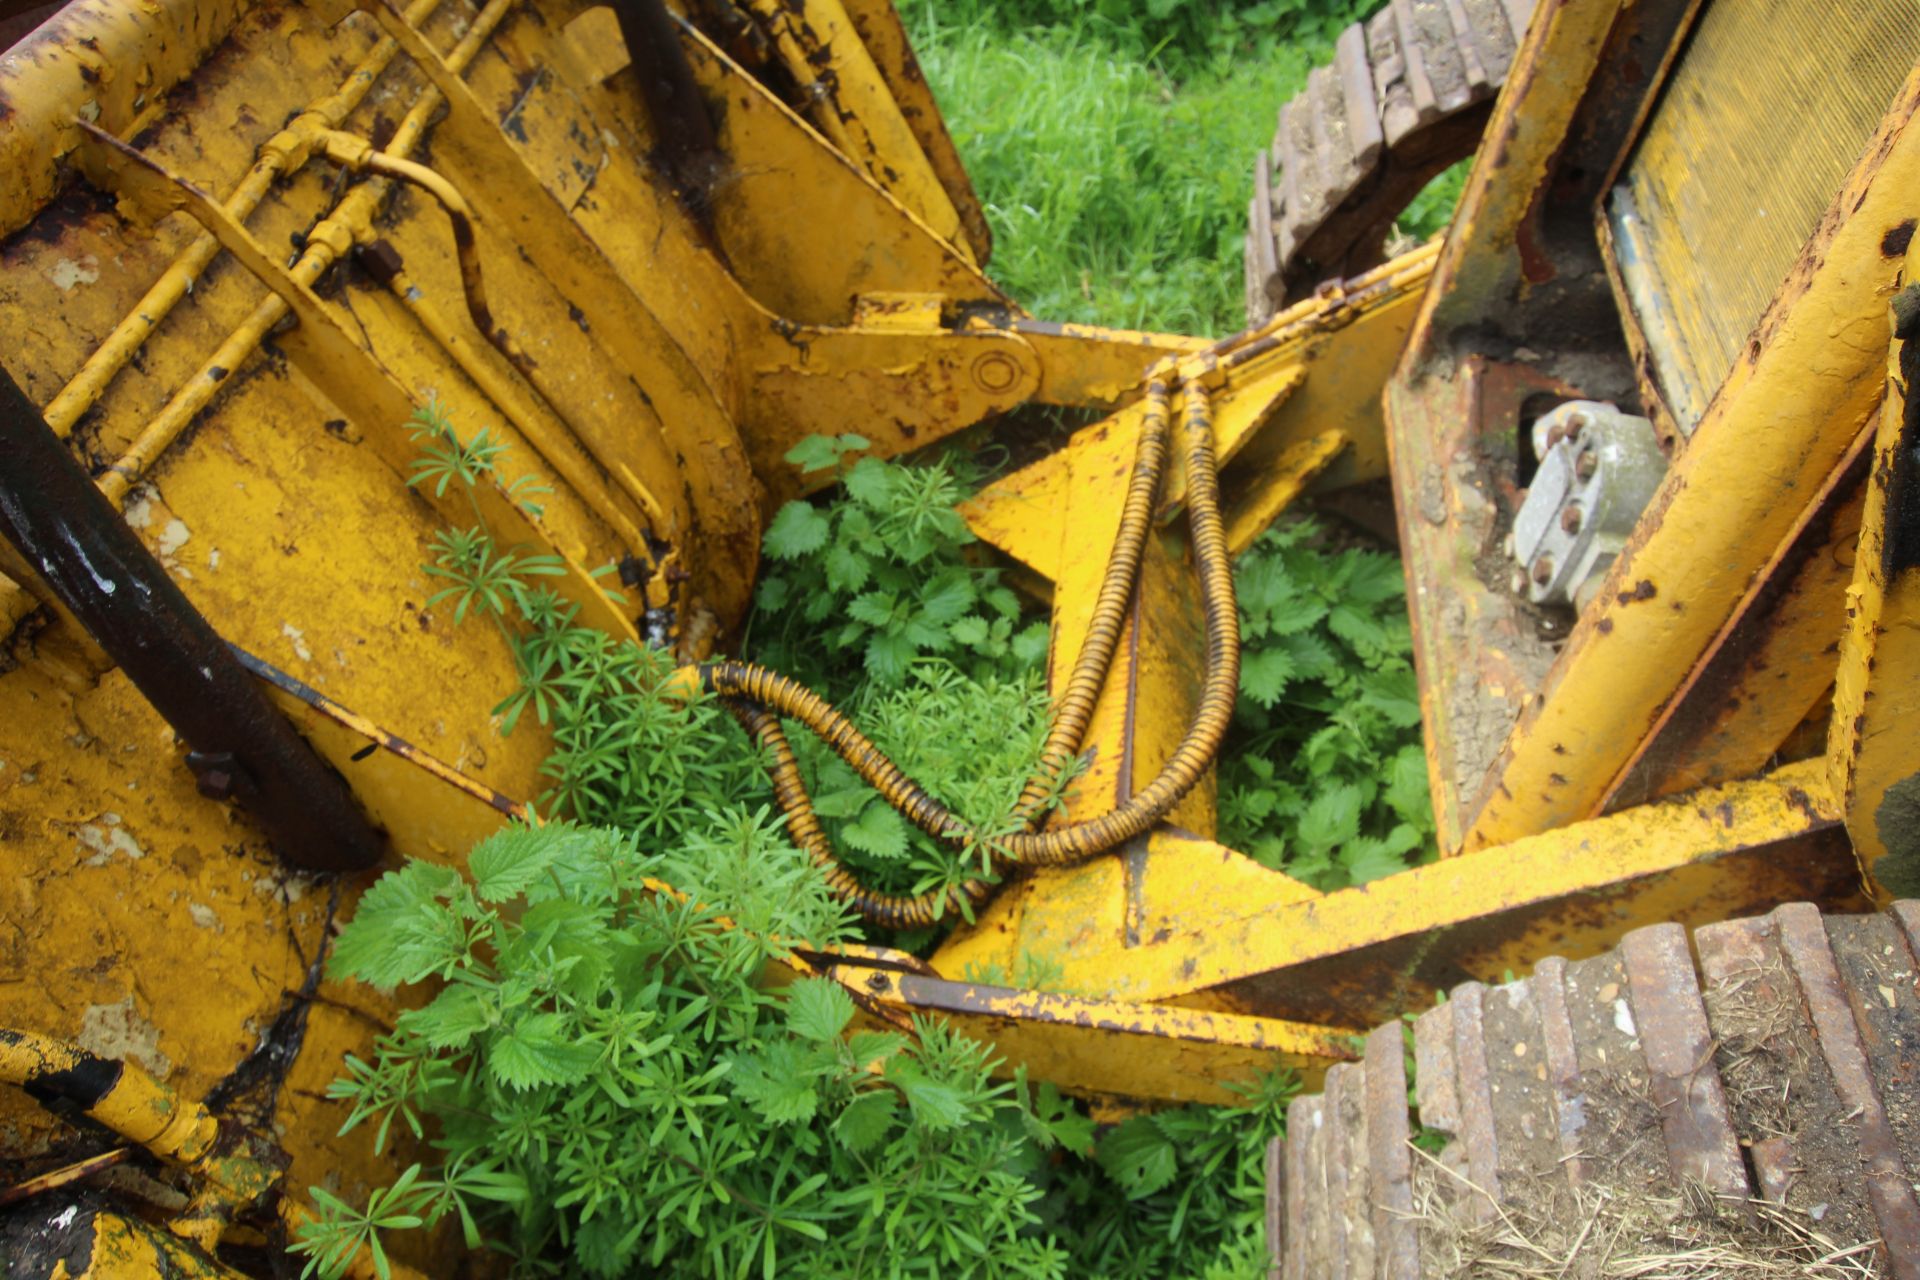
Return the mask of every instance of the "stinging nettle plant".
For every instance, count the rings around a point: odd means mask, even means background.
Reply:
[[[1380,552],[1352,549],[1329,553],[1315,546],[1319,525],[1305,518],[1268,530],[1242,558],[1235,571],[1243,640],[1241,695],[1220,767],[1222,840],[1266,864],[1325,890],[1365,883],[1433,856],[1433,822],[1401,565]]]

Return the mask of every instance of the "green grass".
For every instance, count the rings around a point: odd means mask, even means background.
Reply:
[[[1338,31],[1379,6],[1372,0],[898,0],[917,51],[994,230],[993,277],[1034,314],[1046,319],[1221,336],[1244,325],[1242,257],[1254,155],[1271,142],[1278,108],[1299,90],[1311,68],[1329,60]],[[1445,226],[1464,180],[1464,164],[1437,179],[1400,220],[1403,232],[1422,239]]]
[[[990,272],[1023,305],[1042,318],[1218,336],[1244,326],[1241,257],[1253,156],[1271,140],[1276,111],[1332,49],[1318,25],[1297,45],[1270,38],[1237,40],[1225,53],[1181,48],[1156,40],[1153,27],[1115,25],[1086,4],[1061,22],[1027,25],[1020,18],[1043,6],[1014,0],[907,0],[903,5],[920,57],[993,227],[996,242]]]

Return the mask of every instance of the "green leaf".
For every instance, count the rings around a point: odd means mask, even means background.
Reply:
[[[945,572],[935,577],[920,595],[920,618],[928,623],[944,627],[963,616],[978,598],[974,586],[964,570]]]
[[[1039,664],[1045,660],[1050,646],[1050,628],[1046,622],[1035,622],[1017,633],[1012,642],[1012,652],[1018,661],[1027,665]]]
[[[831,523],[828,516],[807,502],[796,500],[783,505],[769,526],[763,539],[766,553],[780,559],[793,560],[816,552],[826,545],[831,532]]]
[[[1398,728],[1412,728],[1420,723],[1421,719],[1416,676],[1409,667],[1368,672],[1361,682],[1360,705],[1379,712],[1388,722]]]
[[[1050,1082],[1044,1082],[1038,1087],[1029,1118],[1031,1128],[1044,1146],[1058,1146],[1077,1155],[1090,1154],[1094,1148],[1095,1125],[1091,1118],[1083,1113]]]
[[[836,1040],[854,1015],[854,1005],[850,996],[838,982],[825,977],[810,977],[796,980],[787,989],[786,1026],[794,1035],[820,1044]]]
[[[885,1071],[886,1079],[898,1088],[907,1101],[915,1120],[929,1129],[942,1130],[956,1128],[965,1121],[967,1109],[967,1095],[958,1087],[929,1075],[910,1058],[896,1057],[888,1061]]]
[[[1404,850],[1395,848],[1392,841],[1363,836],[1348,842],[1339,854],[1338,863],[1347,870],[1353,884],[1360,885],[1406,870],[1407,866],[1402,855]],[[1399,830],[1411,830],[1403,827]]]
[[[848,1038],[847,1053],[850,1060],[863,1070],[879,1065],[908,1048],[910,1043],[906,1037],[894,1032],[857,1031]]]
[[[784,460],[800,468],[803,473],[811,473],[836,467],[845,454],[870,448],[870,442],[857,434],[845,434],[830,437],[816,434],[806,437],[783,455]]]
[[[383,876],[363,895],[353,917],[334,944],[329,961],[329,972],[338,977],[353,977],[384,988],[419,979],[461,959],[466,955],[465,933],[459,917],[442,899],[465,892],[459,873],[451,868],[414,860],[401,869]]]
[[[1175,1146],[1165,1132],[1149,1116],[1139,1116],[1128,1120],[1112,1130],[1099,1141],[1096,1152],[1099,1163],[1131,1199],[1138,1200],[1168,1186],[1178,1173],[1179,1163]]]
[[[871,576],[870,560],[866,555],[842,542],[836,542],[827,552],[825,563],[828,586],[838,593],[857,592],[865,587]]]
[[[990,630],[987,621],[975,615],[970,615],[954,621],[949,630],[949,634],[954,641],[969,648],[978,648],[988,640]]]
[[[842,828],[839,835],[849,845],[879,859],[892,862],[905,857],[908,851],[908,827],[902,816],[882,800],[876,799],[866,805],[858,820]]]
[[[497,902],[517,896],[552,864],[557,834],[541,828],[510,825],[474,846],[469,855],[469,869],[475,881],[475,891],[482,900]]]
[[[1401,747],[1388,762],[1383,799],[1403,820],[1425,829],[1432,829],[1433,817],[1427,763],[1424,753],[1417,744]]]
[[[875,679],[886,685],[898,685],[903,681],[908,667],[920,651],[908,637],[877,632],[868,641],[865,658],[866,669]]]
[[[1279,700],[1295,673],[1294,661],[1288,651],[1282,648],[1265,648],[1243,659],[1240,678],[1240,690],[1263,708],[1271,709]]]
[[[477,1035],[487,1030],[492,1023],[493,1009],[482,991],[472,986],[458,985],[449,987],[426,1006],[402,1013],[397,1020],[398,1029],[418,1036],[431,1048],[437,1050],[461,1050]]]
[[[523,1017],[487,1047],[487,1065],[494,1079],[518,1091],[538,1086],[574,1084],[585,1078],[600,1056],[600,1047],[592,1042],[581,1042],[571,1035],[564,1019],[558,1013],[542,1012]]]
[[[879,628],[892,625],[896,599],[893,593],[875,590],[864,593],[848,604],[846,612],[852,619]]]
[[[733,1060],[730,1076],[734,1093],[745,1100],[766,1120],[775,1124],[799,1123],[812,1119],[818,1105],[818,1096],[813,1086],[814,1072],[799,1069],[798,1057],[789,1042],[770,1047],[765,1058],[744,1055]]]
[[[1351,604],[1341,604],[1332,609],[1327,620],[1328,629],[1347,643],[1361,658],[1375,661],[1389,653],[1393,647],[1391,636],[1378,620],[1369,613]]]
[[[1392,557],[1376,553],[1350,552],[1354,566],[1343,593],[1344,598],[1358,604],[1380,604],[1401,598],[1404,593],[1404,575],[1401,563]]]
[[[1326,787],[1314,794],[1299,824],[1298,833],[1302,842],[1315,849],[1331,849],[1357,837],[1364,796],[1359,786],[1351,784]]]
[[[844,482],[848,495],[863,505],[875,510],[884,510],[889,504],[895,491],[894,478],[897,468],[871,457],[861,458],[848,472]]]
[[[845,1107],[834,1123],[834,1133],[841,1143],[854,1154],[860,1154],[871,1149],[885,1137],[894,1125],[898,1104],[897,1094],[885,1089],[875,1089],[861,1094]]]

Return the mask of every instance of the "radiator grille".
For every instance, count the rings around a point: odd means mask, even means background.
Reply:
[[[1920,5],[1904,0],[1715,0],[1700,18],[1609,208],[1627,284],[1653,353],[1665,397],[1684,430],[1691,430],[1920,54]]]

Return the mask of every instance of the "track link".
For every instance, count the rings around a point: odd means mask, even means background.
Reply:
[[[1379,262],[1394,218],[1435,175],[1473,151],[1530,15],[1534,0],[1392,0],[1380,13],[1345,30],[1337,41],[1334,63],[1313,70],[1304,89],[1281,108],[1273,145],[1257,155],[1245,253],[1248,323],[1257,324],[1325,279],[1355,275]]]
[[[1823,915],[1808,903],[1698,929],[1692,942],[1676,923],[1631,932],[1615,950],[1584,961],[1544,960],[1529,978],[1492,987],[1468,982],[1412,1023],[1418,1118],[1441,1145],[1435,1154],[1413,1144],[1403,1028],[1388,1024],[1370,1035],[1362,1061],[1330,1068],[1321,1095],[1296,1098],[1268,1157],[1268,1227],[1276,1280],[1409,1280],[1480,1275],[1920,1277],[1920,962],[1920,903],[1902,901],[1882,915]]]

